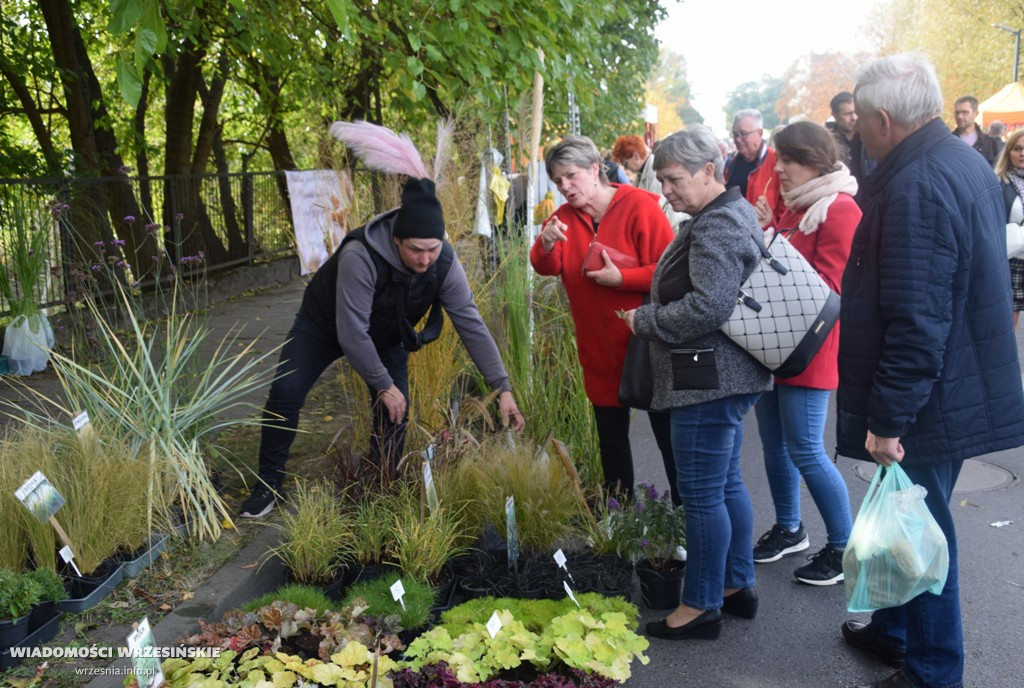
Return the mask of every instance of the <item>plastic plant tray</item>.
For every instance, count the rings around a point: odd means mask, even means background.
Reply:
[[[50,640],[56,635],[60,627],[60,621],[62,616],[62,612],[57,611],[50,620],[43,624],[21,642],[16,645],[16,647],[32,648]],[[0,671],[5,671],[13,667],[19,663],[22,659],[12,657],[9,649],[0,654]]]
[[[122,562],[123,578],[135,578],[157,558],[167,547],[170,541],[170,535],[159,533],[161,534],[153,534],[151,547],[142,553],[136,558]]]
[[[95,586],[93,590],[83,597],[63,600],[57,602],[57,610],[64,612],[77,613],[94,607],[108,595],[124,577],[124,571],[123,566],[118,566],[105,581]]]

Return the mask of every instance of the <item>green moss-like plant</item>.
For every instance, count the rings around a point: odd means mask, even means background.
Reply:
[[[290,602],[303,609],[312,609],[319,613],[335,609],[340,605],[333,602],[318,588],[311,586],[299,584],[291,584],[282,586],[271,592],[249,601],[241,608],[246,611],[255,611],[276,601]]]
[[[435,593],[432,588],[413,579],[403,579],[405,594],[403,598],[405,608],[398,602],[393,599],[390,588],[395,581],[392,577],[385,577],[357,583],[349,588],[344,602],[345,606],[354,605],[357,599],[362,599],[368,606],[366,614],[377,616],[397,615],[403,629],[413,629],[425,626],[430,618],[431,609],[435,603]]]

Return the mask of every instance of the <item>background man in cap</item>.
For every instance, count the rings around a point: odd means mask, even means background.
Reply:
[[[408,392],[407,357],[438,337],[443,323],[441,308],[447,313],[472,358],[489,385],[500,392],[498,399],[502,418],[520,432],[525,422],[511,393],[508,378],[495,343],[479,313],[464,272],[451,245],[445,241],[444,218],[433,180],[410,178],[403,188],[401,206],[375,217],[346,236],[338,250],[317,270],[304,292],[302,303],[281,354],[276,375],[265,408],[259,455],[260,481],[240,511],[243,517],[257,518],[273,510],[302,407],[310,389],[329,364],[344,356],[370,389],[373,418],[370,459],[385,468],[395,466],[404,445]],[[415,326],[426,316],[425,326],[417,332]]]

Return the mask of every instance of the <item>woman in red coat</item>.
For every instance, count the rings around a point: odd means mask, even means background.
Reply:
[[[539,274],[561,276],[576,329],[577,347],[587,395],[594,408],[606,488],[631,495],[634,479],[629,437],[630,409],[619,404],[618,390],[630,332],[615,311],[636,309],[649,289],[654,270],[660,256],[674,236],[655,194],[635,187],[610,183],[603,171],[599,153],[589,137],[569,136],[548,150],[545,159],[547,173],[567,201],[544,224],[530,254],[531,264]],[[675,482],[675,470],[667,412],[649,411],[649,419],[663,459],[674,504],[681,504]],[[583,264],[594,241],[628,257],[617,262],[604,250],[598,258],[597,269],[584,271]],[[626,261],[637,263],[629,268]]]
[[[764,393],[755,406],[768,480],[776,514],[776,524],[755,544],[753,561],[765,564],[810,547],[800,517],[800,480],[802,476],[827,528],[827,545],[809,557],[810,562],[794,571],[797,581],[812,585],[830,585],[843,581],[842,556],[853,522],[845,483],[824,448],[823,437],[829,397],[838,384],[837,360],[839,331],[838,323],[806,370],[796,377],[775,380],[774,390]],[[839,160],[833,136],[823,127],[810,122],[799,122],[785,127],[775,138],[778,159],[775,166],[786,207],[774,230],[785,235],[837,294],[861,212],[853,199],[858,184]],[[760,199],[756,208],[763,228],[771,223],[770,208]]]

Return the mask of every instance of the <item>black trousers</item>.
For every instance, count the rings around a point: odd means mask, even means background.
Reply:
[[[593,405],[599,438],[600,452],[606,490],[633,497],[634,473],[629,434],[631,408],[623,407],[599,406]],[[669,411],[648,411],[647,415],[658,447],[661,454],[669,484],[671,497],[674,505],[682,505],[677,489],[675,461],[671,443],[670,416]]]
[[[264,411],[259,454],[259,474],[261,479],[274,489],[279,488],[284,480],[284,470],[298,426],[300,412],[310,390],[325,369],[344,354],[335,337],[329,336],[309,318],[300,312],[296,317],[281,353]],[[397,424],[390,421],[386,407],[376,399],[377,391],[369,388],[373,418],[373,433],[371,437],[369,459],[376,465],[393,469],[401,456],[404,445],[407,417]],[[408,400],[408,353],[399,345],[378,351],[382,362],[396,385]]]

